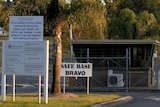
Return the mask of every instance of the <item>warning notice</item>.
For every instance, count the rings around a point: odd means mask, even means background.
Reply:
[[[43,16],[11,16],[10,19],[10,25],[9,40],[12,41],[43,41]]]

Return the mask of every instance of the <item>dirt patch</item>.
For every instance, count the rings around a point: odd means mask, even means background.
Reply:
[[[78,97],[78,95],[71,93],[62,93],[60,94],[52,94],[48,97],[50,97],[53,98],[51,97],[56,98],[73,98]]]

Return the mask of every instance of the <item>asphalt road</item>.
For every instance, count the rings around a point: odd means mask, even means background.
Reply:
[[[38,76],[16,76],[16,85],[15,89],[16,93],[38,93]],[[8,75],[7,76],[7,86],[6,90],[7,94],[11,94],[12,92],[12,76]],[[51,83],[52,83],[51,79],[49,79],[49,90],[51,87]],[[0,75],[0,80],[1,80],[1,76]],[[43,80],[42,83],[43,85]],[[0,82],[1,84],[1,81]],[[1,90],[1,87],[0,89]],[[1,91],[0,92],[1,94]]]
[[[124,95],[129,95],[133,97],[133,101],[125,103],[120,105],[114,106],[115,107],[160,107],[160,92],[130,92],[128,93],[119,93],[117,94]]]

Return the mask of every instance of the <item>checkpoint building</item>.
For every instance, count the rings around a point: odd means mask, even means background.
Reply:
[[[91,78],[90,79],[90,88],[93,89],[98,87],[106,90],[112,88],[130,89],[139,87],[148,88],[155,88],[159,84],[157,76],[158,76],[159,71],[158,71],[160,67],[158,59],[158,49],[160,45],[160,42],[156,40],[71,40],[70,42],[71,44],[73,56],[75,60],[74,61],[81,63],[85,63],[89,62],[93,64],[93,74]],[[81,86],[85,86],[86,85],[86,81],[84,78],[79,78],[71,82],[70,81],[70,86],[77,85]]]

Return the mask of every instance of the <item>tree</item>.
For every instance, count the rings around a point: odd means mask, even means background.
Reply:
[[[156,29],[157,25],[157,21],[153,14],[152,13],[148,13],[148,11],[143,11],[145,12],[140,13],[138,17],[137,18],[137,27],[139,35],[137,38],[138,39],[142,39],[150,37],[154,37],[157,32],[155,29]]]
[[[119,26],[118,24],[119,28],[120,32],[119,32],[121,36],[121,39],[133,39],[133,34],[132,30],[133,28],[133,24],[135,24],[136,20],[136,16],[134,12],[131,10],[127,8],[123,9],[122,9],[119,14]]]
[[[61,40],[62,42],[61,38],[62,34],[61,28],[61,24],[58,23],[56,27],[54,29],[53,33],[55,34],[55,38],[56,52],[56,56],[55,69],[55,73],[53,79],[54,79],[52,84],[54,84],[54,87],[51,88],[54,88],[54,94],[60,94],[61,92],[61,90],[60,83],[61,85],[60,80],[61,69],[62,59],[62,45]],[[53,89],[52,90],[53,92]]]
[[[144,11],[145,9],[146,11],[146,1],[148,0],[120,0],[120,3],[118,9],[119,7],[118,11],[122,10],[120,9],[128,8],[135,12],[137,14]]]
[[[28,16],[39,15],[43,15],[44,17],[45,22],[45,26],[49,27],[48,26],[47,22],[48,20],[46,19],[47,14],[47,10],[48,4],[49,4],[51,0],[29,0],[31,1],[25,0],[13,0],[11,3],[10,0],[6,0],[8,1],[6,2],[3,0],[0,1],[1,6],[0,8],[1,12],[0,10],[1,15],[0,18],[0,22],[3,23],[3,26],[6,31],[10,30],[9,29],[9,16]]]
[[[117,10],[119,4],[119,0],[117,1],[118,0],[114,0],[114,2],[110,3],[110,0],[105,0],[106,5],[106,9],[107,13],[106,19],[108,23],[107,22],[107,27],[105,28],[106,30],[105,35],[107,39],[112,39],[114,35],[114,38],[118,37],[117,36],[118,31],[117,33],[118,26],[114,26],[118,23]]]
[[[57,18],[58,15],[60,11],[59,9],[60,7],[59,5],[59,1],[57,0],[51,0],[51,1],[47,8],[47,19],[52,20],[56,18]]]
[[[70,5],[70,7],[66,4],[64,5],[62,1],[57,3],[57,0],[56,3],[60,5],[58,5],[57,9],[60,9],[58,14],[54,15],[50,15],[53,17],[51,19],[55,17],[56,17],[57,20],[54,19],[54,22],[58,22],[52,24],[56,24],[53,31],[54,31],[55,37],[55,45],[62,47],[62,45],[58,45],[58,41],[61,42],[65,43],[64,47],[68,45],[65,45],[70,43],[69,42],[69,32],[68,34],[69,29],[69,25],[72,24],[73,28],[73,35],[74,39],[95,39],[100,38],[98,39],[103,39],[105,38],[103,33],[104,31],[104,27],[106,27],[105,12],[105,7],[99,2],[101,1],[93,0],[73,0]],[[60,88],[60,69],[62,58],[62,52],[59,50],[58,52],[58,46],[57,48],[53,48],[57,50],[56,52],[55,74],[53,71],[53,76],[52,88],[51,92],[55,94],[59,94],[61,89]],[[63,34],[62,41],[61,40],[59,35],[62,34],[63,31]],[[56,7],[54,5],[52,8],[51,9]]]
[[[104,5],[98,0],[73,0],[71,3],[70,15],[69,16],[67,20],[68,23],[72,24],[73,34],[74,39],[105,39],[104,30],[105,32],[105,27],[107,26],[107,22],[105,16],[106,18],[106,9]]]
[[[110,39],[117,38],[117,34],[118,36],[118,38],[121,39],[133,39],[134,37],[134,33],[132,32],[136,30],[133,29],[135,29],[136,17],[135,13],[131,10],[127,8],[123,9],[122,9],[118,15],[118,18],[117,16],[113,16],[113,19],[111,19],[111,22],[109,26],[109,33],[108,31],[109,35],[108,33]]]
[[[53,70],[52,75],[53,73],[52,78],[52,84],[51,93],[58,94],[60,94],[61,93],[60,80],[61,67],[62,59],[62,44],[61,40],[62,32],[61,26],[62,27],[61,23],[64,21],[60,20],[61,19],[59,7],[60,7],[59,5],[59,1],[57,0],[52,0],[47,9],[47,19],[51,21],[57,22],[55,23],[52,22],[53,28],[53,32],[52,32],[54,37],[53,44],[53,67],[52,72]]]
[[[0,14],[1,14],[0,18],[0,22],[3,27],[3,28],[5,31],[9,31],[9,16],[13,16],[15,14],[13,13],[14,9],[12,8],[11,7],[11,3],[8,1],[6,2],[2,0],[0,0]]]
[[[105,39],[104,31],[107,24],[106,17],[105,19],[106,13],[106,9],[104,5],[98,0],[72,0],[70,8],[65,2],[65,0],[30,0],[32,1],[24,0],[14,0],[11,6],[10,7],[4,6],[3,10],[4,14],[5,12],[9,13],[8,11],[12,11],[10,12],[13,16],[20,16],[25,15],[29,16],[36,15],[43,15],[45,16],[47,20],[45,20],[47,24],[49,27],[48,28],[52,31],[55,38],[55,45],[57,42],[57,47],[56,49],[58,49],[58,46],[62,47],[62,45],[58,45],[58,44],[61,43],[69,44],[69,25],[72,24],[73,28],[73,35],[74,39]],[[61,59],[59,54],[61,54],[61,52],[55,54],[56,60],[55,66],[58,68],[55,68],[55,73],[56,73],[53,79],[54,80],[53,84],[54,88],[52,88],[53,92],[59,93],[60,89],[54,89],[56,88],[60,88],[60,81],[59,83],[60,72],[59,67]],[[4,25],[9,25],[9,16],[12,16],[11,15],[5,16],[7,17],[2,18],[2,22],[7,19],[6,24]],[[62,40],[63,38],[62,42],[60,38],[61,34],[63,34]],[[64,45],[65,48],[68,48],[67,45]],[[57,53],[58,51],[59,50],[56,50]],[[4,8],[8,7],[7,8],[7,9]]]
[[[111,5],[108,10],[109,10],[109,14],[107,18],[108,18],[109,22],[108,27],[108,38],[111,39],[131,39],[131,35],[132,35],[132,39],[142,39],[153,38],[157,38],[160,33],[160,26],[159,28],[160,23],[160,19],[159,15],[160,13],[160,0],[118,0],[120,1],[115,0]],[[135,18],[135,22],[133,23],[128,20],[127,22],[126,18],[129,16],[134,16]],[[130,11],[126,12],[124,11],[125,9],[129,9]],[[120,17],[120,13],[122,14]],[[134,15],[132,14],[133,12],[134,14]],[[129,24],[124,24],[127,23]],[[123,10],[123,13],[122,11]],[[125,36],[126,35],[128,36]]]

